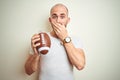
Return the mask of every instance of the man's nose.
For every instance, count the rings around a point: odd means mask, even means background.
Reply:
[[[56,21],[56,22],[60,23],[60,18],[58,17]]]

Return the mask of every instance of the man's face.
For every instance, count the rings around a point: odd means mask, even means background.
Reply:
[[[63,6],[58,6],[54,7],[51,11],[51,14],[49,20],[51,21],[49,22],[53,22],[52,21],[57,23],[62,24],[66,27],[69,21],[68,13],[67,9]],[[52,25],[53,24],[51,24],[51,25]]]

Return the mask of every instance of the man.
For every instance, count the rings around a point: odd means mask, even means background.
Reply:
[[[33,52],[33,54],[31,54],[26,62],[25,67],[26,72],[29,76],[31,74],[39,68],[40,71],[39,76],[39,80],[74,80],[73,73],[73,66],[74,66],[79,70],[83,69],[85,65],[85,57],[84,52],[81,45],[80,41],[76,39],[70,37],[66,28],[68,23],[69,23],[70,19],[68,16],[68,10],[66,6],[62,4],[55,4],[51,9],[50,14],[49,21],[51,25],[53,30],[49,33],[47,34],[50,36],[51,42],[51,47],[49,51],[46,55],[39,55],[36,49],[36,47],[40,45],[40,43],[36,43],[40,38],[38,34],[33,35],[33,37],[31,39],[31,44]]]

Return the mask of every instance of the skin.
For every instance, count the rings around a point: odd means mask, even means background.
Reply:
[[[70,20],[69,16],[68,18],[68,13],[67,8],[63,5],[58,4],[60,5],[55,5],[51,10],[50,16],[49,20],[53,29],[53,32],[52,30],[51,35],[55,37],[60,39],[61,41],[65,40],[63,39],[68,36],[68,31],[67,33],[66,27]]]
[[[51,25],[53,30],[50,32],[51,36],[52,36],[61,40],[62,43],[64,39],[68,36],[69,36],[68,32],[66,28],[68,23],[69,23],[70,19],[68,16],[68,10],[65,6],[61,4],[56,4],[58,5],[53,6],[50,12],[50,14],[49,21]],[[79,70],[83,69],[85,65],[85,55],[83,50],[79,48],[75,48],[74,43],[73,45],[72,40],[70,43],[66,43],[62,45],[65,47],[65,48],[69,59],[71,64],[77,68]],[[31,66],[31,69],[33,69],[33,72],[37,70],[38,65],[40,58],[40,57],[36,49],[36,47],[40,45],[40,43],[35,44],[35,41],[36,43],[39,39],[40,41],[40,38],[38,34],[34,34],[32,38],[31,39],[31,45],[33,49],[34,53],[34,55],[30,55],[27,61],[26,60],[25,70],[26,68],[26,73],[30,75],[29,72],[30,72],[29,70],[30,68],[28,64],[27,64],[30,60],[31,56],[32,57],[32,61],[31,62],[33,61],[34,62],[34,66]]]

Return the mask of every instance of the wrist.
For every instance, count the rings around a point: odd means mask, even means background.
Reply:
[[[71,37],[68,36],[63,39],[63,44],[70,43],[72,41]]]

